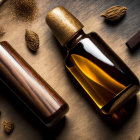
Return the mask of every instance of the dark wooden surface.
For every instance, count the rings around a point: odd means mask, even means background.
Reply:
[[[1,41],[4,40],[8,41],[27,62],[68,102],[70,109],[68,114],[67,114],[65,119],[61,122],[55,130],[49,130],[44,128],[37,120],[16,98],[9,89],[1,83],[0,90],[0,108],[1,112],[0,121],[0,140],[50,140],[54,139],[63,140],[101,140],[137,140],[140,136],[140,120],[139,122],[140,114],[140,99],[139,92],[136,97],[136,99],[129,103],[126,110],[133,110],[129,114],[125,109],[125,114],[119,127],[114,127],[117,125],[113,123],[111,125],[97,114],[95,110],[84,97],[80,89],[76,87],[73,80],[70,80],[69,76],[66,71],[64,65],[63,56],[61,52],[60,46],[54,38],[51,32],[45,22],[45,17],[48,11],[60,5],[65,7],[75,15],[85,26],[84,30],[87,32],[95,31],[101,35],[102,37],[111,47],[124,61],[132,70],[140,80],[140,48],[131,53],[126,46],[125,43],[130,37],[140,29],[140,0],[129,0],[125,1],[119,0],[73,0],[41,0],[36,2],[38,2],[39,14],[36,20],[29,24],[17,20],[11,16],[8,7],[8,0],[0,9],[0,25],[4,26],[6,30],[6,34],[0,38]],[[99,15],[106,9],[114,5],[120,5],[128,7],[127,15],[120,21],[115,24],[112,24],[104,21],[104,19]],[[32,53],[26,48],[24,36],[26,28],[33,30],[40,36],[40,50],[35,54]],[[3,131],[1,123],[6,119],[15,122],[15,131],[10,135],[6,135]]]

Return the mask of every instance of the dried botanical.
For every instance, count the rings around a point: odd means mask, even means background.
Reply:
[[[5,132],[9,134],[10,133],[13,131],[14,127],[14,123],[10,121],[4,120],[2,123],[3,127]]]
[[[39,36],[34,32],[30,30],[27,30],[26,28],[25,39],[26,43],[28,48],[33,51],[37,51],[39,47]]]
[[[108,9],[103,13],[102,14],[101,16],[106,18],[105,19],[112,21],[118,20],[119,19],[125,15],[127,10],[127,8],[122,6],[113,6]]]

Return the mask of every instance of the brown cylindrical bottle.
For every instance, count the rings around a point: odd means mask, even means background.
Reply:
[[[115,53],[111,49],[98,34],[94,32],[87,34],[82,30],[83,26],[76,18],[63,7],[57,7],[48,13],[46,20],[47,23],[58,40],[62,46],[67,48],[67,55],[65,61],[65,65],[66,67],[79,83],[87,93],[89,98],[93,100],[98,107],[104,114],[108,114],[112,113],[119,107],[127,101],[139,88],[139,81],[133,73]]]
[[[33,111],[40,120],[47,126],[52,126],[56,124],[65,114],[68,110],[68,106],[66,102],[45,82],[29,65],[11,46],[11,45],[4,41],[0,43],[0,78],[7,86],[11,88],[18,97],[26,104],[29,109]]]

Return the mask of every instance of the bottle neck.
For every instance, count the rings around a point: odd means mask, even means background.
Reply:
[[[80,30],[73,35],[72,38],[63,46],[66,47],[69,51],[69,49],[73,48],[78,41],[85,35],[84,31],[82,29]]]

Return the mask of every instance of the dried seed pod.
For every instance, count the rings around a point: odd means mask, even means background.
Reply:
[[[28,48],[33,51],[37,51],[39,47],[39,36],[34,32],[26,29],[25,38],[26,43]]]
[[[103,17],[105,17],[105,19],[112,21],[118,20],[119,19],[125,15],[127,10],[127,8],[126,7],[118,6],[113,6],[111,7],[105,11],[105,12],[100,15]]]
[[[10,121],[4,120],[2,123],[3,127],[5,132],[9,134],[10,133],[13,131],[14,127],[14,123]]]

